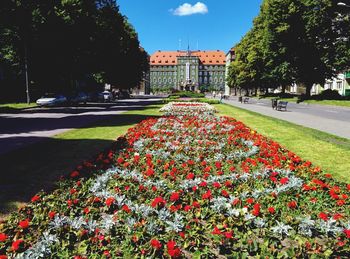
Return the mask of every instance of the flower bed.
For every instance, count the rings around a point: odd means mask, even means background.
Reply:
[[[159,111],[164,112],[165,117],[166,116],[175,115],[180,116],[178,115],[195,114],[213,114],[216,112],[215,108],[207,103],[197,102],[170,102],[162,107]]]
[[[86,162],[70,174],[68,178],[60,180],[60,188],[51,194],[39,194],[33,197],[30,204],[11,217],[0,228],[0,254],[30,258],[96,258],[107,257],[135,258],[142,257],[155,258],[164,257],[205,258],[257,256],[266,257],[349,257],[350,222],[349,199],[350,186],[337,182],[328,174],[323,174],[321,170],[282,147],[277,143],[253,131],[240,122],[228,117],[217,117],[200,105],[189,105],[183,104],[166,108],[167,116],[145,120],[132,129],[110,150],[100,154],[94,161]]]

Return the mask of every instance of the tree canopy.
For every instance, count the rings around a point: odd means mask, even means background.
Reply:
[[[76,81],[82,80],[88,77],[93,78],[98,78],[100,82],[109,83],[120,88],[129,88],[137,86],[141,79],[143,72],[147,70],[147,54],[140,46],[137,33],[126,17],[121,14],[115,0],[57,0],[53,1],[41,0],[3,0],[0,9],[0,67],[15,81],[22,81],[16,85],[21,89],[15,89],[18,95],[24,88],[24,62],[28,60],[28,68],[31,84],[41,91],[58,91],[63,92],[73,90]]]
[[[349,10],[344,10],[335,0],[263,0],[258,17],[254,20],[253,27],[235,47],[236,59],[230,66],[228,81],[230,86],[247,89],[252,88],[275,88],[280,86],[284,88],[293,83],[299,83],[306,87],[306,94],[309,95],[313,84],[317,83],[322,84],[329,79],[350,66],[349,23]]]

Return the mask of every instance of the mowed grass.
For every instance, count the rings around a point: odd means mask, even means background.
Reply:
[[[339,106],[344,107],[350,107],[350,100],[303,100],[302,103],[314,104],[321,105]],[[298,98],[296,97],[292,98],[278,98],[278,100],[290,102],[296,103],[298,102]],[[277,97],[275,97],[264,97],[260,99],[273,99]]]
[[[100,121],[86,127],[66,132],[44,140],[40,142],[12,152],[0,156],[0,161],[2,169],[0,173],[0,221],[6,217],[9,213],[28,202],[33,195],[42,190],[49,191],[55,188],[55,184],[61,175],[66,175],[73,170],[84,161],[94,157],[104,150],[110,147],[116,138],[126,133],[127,129],[150,117],[161,115],[158,111],[162,105],[152,105],[139,110],[135,110],[112,116],[108,119]]]
[[[36,103],[29,103],[31,104],[23,103],[5,103],[1,104],[0,102],[0,112],[4,113],[9,112],[14,112],[22,110],[22,109],[35,107],[37,106]]]
[[[340,181],[349,182],[350,176],[350,140],[348,139],[342,138],[316,130],[310,128],[304,127],[285,121],[258,114],[253,112],[223,104],[217,105],[216,106],[220,114],[233,117],[242,122],[259,133],[268,137],[279,143],[286,148],[300,156],[303,159],[311,161],[315,165],[320,166],[326,173],[330,173]]]
[[[340,106],[346,107],[350,107],[350,100],[306,100],[302,102],[305,103],[314,104],[323,105]]]

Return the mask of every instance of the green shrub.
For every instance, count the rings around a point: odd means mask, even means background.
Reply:
[[[220,102],[219,100],[204,98],[195,98],[183,100],[179,99],[165,98],[167,99],[163,99],[164,104],[165,103],[174,102],[201,102],[211,104],[219,104]]]
[[[199,93],[188,91],[178,91],[180,92],[175,92],[169,96],[178,96],[182,98],[201,98],[205,97],[205,94],[201,93]]]

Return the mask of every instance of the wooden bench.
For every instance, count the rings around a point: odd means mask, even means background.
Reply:
[[[248,97],[244,97],[246,98],[243,98],[243,103],[248,103],[249,102],[249,98]]]
[[[276,109],[280,111],[283,109],[286,111],[287,110],[287,106],[288,102],[284,101],[279,101],[277,104],[277,105]]]

